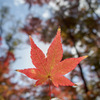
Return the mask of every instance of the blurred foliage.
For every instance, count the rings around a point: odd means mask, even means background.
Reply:
[[[99,9],[100,1],[98,0],[83,0],[85,3],[82,2],[82,0],[54,0],[56,1],[50,0],[51,5],[55,4],[55,7],[51,7],[53,13],[52,18],[47,20],[45,23],[45,25],[41,25],[42,21],[40,24],[41,26],[41,30],[39,30],[40,36],[41,36],[40,40],[44,42],[51,42],[56,33],[57,26],[59,26],[60,24],[62,31],[61,35],[62,37],[62,41],[65,47],[70,47],[70,50],[74,49],[75,53],[66,49],[63,59],[71,57],[78,56],[88,55],[89,57],[85,61],[80,64],[79,65],[79,71],[76,71],[76,69],[70,74],[72,79],[73,81],[73,79],[76,75],[83,80],[83,88],[80,88],[80,91],[77,91],[77,94],[74,93],[75,96],[78,96],[78,93],[82,93],[81,94],[81,99],[84,98],[85,100],[92,99],[90,100],[95,100],[98,95],[99,97],[100,87],[100,49],[100,17],[96,12],[97,9]],[[83,66],[89,66],[89,70],[88,70],[91,74],[94,73],[96,74],[94,76],[96,76],[98,81],[94,81],[96,82],[94,83],[98,88],[98,93],[96,86],[94,89],[94,86],[91,81],[89,81],[86,79],[83,71],[82,64],[86,64]],[[34,34],[34,31],[37,31],[35,30],[33,30],[30,34]],[[34,26],[28,23],[27,25],[31,25],[31,27],[35,27]],[[34,19],[31,18],[30,20],[34,22]],[[88,88],[91,87],[92,87],[92,89]],[[91,79],[92,81],[93,77],[92,75],[92,79]],[[94,93],[95,91],[96,93],[96,94]],[[71,100],[71,99],[72,98],[68,99]],[[78,74],[73,74],[76,73]],[[80,99],[80,98],[76,98],[79,99]],[[27,31],[26,33],[28,33]],[[39,18],[38,19],[39,21]]]
[[[52,98],[57,97],[61,99],[62,100],[95,100],[100,99],[100,47],[100,15],[97,14],[96,11],[100,6],[100,0],[30,0],[25,0],[28,5],[29,3],[29,11],[35,3],[36,4],[41,6],[45,4],[45,3],[49,6],[54,4],[56,6],[54,7],[51,6],[52,13],[52,17],[44,22],[46,24],[42,24],[44,23],[40,18],[36,17],[34,17],[34,14],[30,14],[27,16],[25,25],[20,30],[26,34],[30,35],[34,34],[39,36],[40,41],[47,42],[51,42],[54,37],[56,34],[57,26],[61,26],[62,31],[61,35],[62,39],[63,46],[67,48],[64,50],[63,59],[71,57],[76,57],[86,55],[90,56],[85,60],[74,70],[69,75],[73,82],[74,77],[78,77],[82,83],[75,88],[76,87],[62,87],[56,88],[51,85],[52,91]],[[17,32],[20,23],[16,21],[16,25],[12,24],[11,31],[12,32],[5,31],[4,26],[5,22],[7,23],[8,20],[12,21],[12,17],[9,14],[9,10],[7,7],[3,7],[5,8],[0,9],[0,46],[2,45],[2,41],[5,40],[8,47],[10,48],[6,50],[5,56],[1,57],[0,58],[0,100],[33,100],[34,98],[37,100],[49,100],[49,88],[48,84],[42,85],[44,86],[35,87],[32,85],[28,86],[30,87],[23,88],[16,83],[12,83],[10,80],[15,74],[9,77],[4,77],[6,73],[7,74],[11,72],[9,67],[11,63],[16,60],[13,53],[15,49],[15,47],[21,43],[21,39],[14,39],[14,36]],[[89,72],[89,76],[85,76],[83,69],[85,68],[89,69],[86,71]],[[22,96],[26,94],[27,94],[28,93],[31,95],[28,97]],[[16,90],[16,86],[20,87]],[[2,35],[6,33],[7,34],[3,37],[4,36]],[[82,1],[86,2],[84,4]],[[87,77],[89,77],[89,81],[88,79]],[[0,49],[2,49],[1,46]]]
[[[14,62],[16,59],[14,53],[14,51],[16,47],[21,41],[21,40],[14,38],[14,34],[15,36],[17,32],[17,28],[19,27],[16,27],[17,25],[14,27],[14,25],[13,25],[8,28],[12,28],[13,29],[9,32],[8,30],[7,32],[4,26],[7,22],[12,22],[10,23],[14,24],[12,20],[14,18],[9,18],[12,16],[9,13],[9,8],[7,7],[2,7],[0,10],[0,100],[25,100],[25,98],[21,95],[24,94],[28,91],[31,90],[25,87],[21,87],[20,84],[19,86],[17,82],[13,82],[11,81],[13,77],[14,78],[16,75],[16,73],[12,72],[11,67],[10,69],[10,64]],[[18,24],[17,21],[16,24]]]

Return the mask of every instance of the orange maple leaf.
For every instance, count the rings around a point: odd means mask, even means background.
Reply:
[[[62,61],[61,60],[63,55],[63,51],[62,46],[60,32],[61,34],[61,30],[62,29],[58,28],[56,37],[54,39],[49,48],[47,53],[47,57],[45,57],[44,53],[38,48],[32,39],[30,35],[31,51],[31,56],[32,62],[35,66],[37,68],[30,68],[22,70],[16,70],[19,72],[23,73],[28,76],[28,77],[32,79],[36,79],[37,80],[36,85],[40,85],[47,81],[48,79],[52,81],[54,85],[54,86],[58,87],[59,85],[66,86],[74,86],[75,84],[73,83],[68,79],[63,76],[64,75],[69,72],[73,70],[77,65],[78,63],[87,57],[88,56],[85,56],[77,58],[72,58],[66,59]]]

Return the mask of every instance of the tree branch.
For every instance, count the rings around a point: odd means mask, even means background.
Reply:
[[[80,71],[81,76],[84,83],[84,87],[86,94],[88,91],[88,89],[86,81],[84,77],[83,71],[81,65],[82,64],[78,64]],[[72,39],[74,46],[75,49],[78,56],[79,58],[80,56],[80,55],[76,47],[74,38],[70,33],[70,38]]]

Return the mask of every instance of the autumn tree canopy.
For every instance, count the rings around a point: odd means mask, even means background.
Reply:
[[[58,26],[60,26],[62,31],[61,34],[63,46],[64,47],[63,60],[67,58],[74,57],[78,57],[86,55],[90,56],[89,57],[78,65],[75,70],[72,71],[69,75],[69,80],[70,78],[73,83],[76,79],[80,80],[81,84],[77,83],[78,87],[63,87],[55,88],[52,84],[52,97],[57,97],[62,99],[60,100],[66,100],[66,98],[69,100],[75,100],[75,99],[79,100],[83,99],[88,100],[96,100],[100,94],[100,15],[98,12],[100,9],[100,0],[24,0],[25,4],[23,6],[27,4],[28,6],[28,10],[29,12],[23,25],[20,22],[20,20],[16,20],[9,12],[10,12],[10,8],[4,7],[0,7],[0,69],[1,67],[0,74],[0,99],[3,100],[12,100],[16,98],[16,100],[24,100],[28,99],[29,100],[34,99],[49,100],[49,84],[47,84],[37,87],[35,87],[31,84],[27,87],[22,88],[22,87],[17,84],[19,83],[14,83],[10,80],[15,77],[17,72],[11,75],[11,71],[10,64],[20,58],[16,58],[14,52],[19,44],[23,42],[21,40],[19,37],[15,38],[17,33],[21,32],[25,35],[33,35],[33,34],[39,37],[40,41],[44,42],[45,43],[50,43],[54,37],[55,37]],[[38,5],[42,7],[42,6],[46,5],[48,6],[51,13],[51,17],[45,21],[41,19],[41,16],[35,16],[33,12],[29,13],[34,5]],[[7,44],[7,48],[3,47],[3,43]],[[30,95],[29,97],[25,97],[26,93],[29,93]],[[25,81],[25,76],[21,76],[23,81],[24,79]],[[11,23],[7,26],[5,25],[10,22]],[[9,31],[5,28],[8,27]],[[40,92],[38,89],[41,88]],[[26,41],[26,43],[30,43],[28,42]],[[7,77],[5,76],[8,75]]]

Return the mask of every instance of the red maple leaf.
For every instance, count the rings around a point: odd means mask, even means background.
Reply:
[[[30,35],[31,51],[31,56],[32,62],[35,66],[37,68],[30,68],[22,70],[16,70],[19,72],[23,73],[28,76],[28,77],[32,79],[36,79],[37,80],[36,85],[38,85],[42,84],[48,80],[48,79],[52,81],[54,85],[54,86],[58,87],[59,85],[66,86],[72,86],[76,84],[73,83],[68,79],[63,76],[64,75],[69,72],[73,70],[77,65],[78,63],[87,57],[88,56],[85,56],[77,58],[72,58],[66,59],[62,61],[61,60],[63,55],[63,51],[62,47],[61,38],[60,34],[61,30],[62,29],[58,28],[57,34],[50,46],[47,53],[47,57],[46,58],[42,51],[38,48],[32,39]]]

